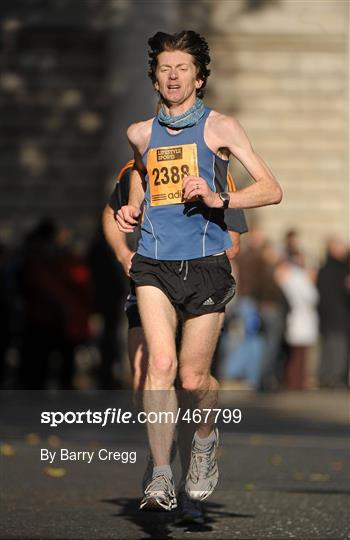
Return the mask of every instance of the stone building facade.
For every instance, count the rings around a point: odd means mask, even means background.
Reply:
[[[348,169],[349,135],[348,37],[349,31],[349,2],[321,0],[284,0],[252,2],[237,1],[207,2],[203,0],[202,7],[207,6],[207,31],[212,53],[212,73],[208,96],[210,105],[238,118],[246,129],[257,151],[267,162],[283,186],[284,199],[281,205],[248,212],[250,222],[260,223],[270,238],[280,240],[285,230],[295,227],[300,233],[302,244],[311,262],[317,263],[323,253],[325,237],[336,233],[349,241],[349,173]],[[232,162],[232,169],[240,184],[246,185],[250,180],[237,162]],[[193,3],[194,10],[201,11],[198,3]]]
[[[130,155],[124,135],[128,123],[153,115],[156,101],[144,68],[147,60],[146,38],[159,29],[172,32],[184,27],[194,29],[206,35],[211,46],[212,72],[208,87],[207,104],[224,112],[236,115],[246,129],[256,149],[268,163],[283,187],[285,196],[282,205],[248,212],[249,221],[260,223],[270,237],[279,240],[287,228],[296,227],[300,232],[304,248],[315,263],[321,257],[325,239],[331,232],[349,238],[348,113],[349,104],[348,69],[349,3],[341,0],[197,0],[191,3],[178,0],[155,1],[131,0],[78,0],[74,2],[51,0],[23,3],[4,2],[1,19],[2,52],[0,81],[1,135],[0,143],[1,207],[0,225],[2,239],[14,240],[42,215],[50,215],[74,228],[82,238],[88,239],[94,229],[108,192],[113,182],[113,173]],[[232,169],[240,186],[247,185],[250,180],[237,162],[232,161]]]

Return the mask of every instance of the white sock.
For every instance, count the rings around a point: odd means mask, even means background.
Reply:
[[[214,430],[213,430],[208,437],[204,438],[199,437],[199,435],[195,431],[194,438],[195,444],[196,448],[197,448],[201,450],[209,448],[216,439],[216,436]]]
[[[155,466],[153,469],[152,479],[159,475],[164,475],[168,476],[168,478],[172,479],[173,475],[172,476],[172,471],[170,465],[163,465],[161,466]]]

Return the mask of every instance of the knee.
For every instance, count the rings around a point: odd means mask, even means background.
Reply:
[[[194,370],[180,370],[179,377],[180,375],[180,381],[182,389],[189,392],[201,392],[207,390],[209,386],[209,381],[210,377],[209,373],[193,371]]]
[[[169,354],[159,354],[154,356],[150,356],[149,360],[148,375],[151,380],[154,381],[166,382],[172,384],[174,381],[176,374],[176,358]]]

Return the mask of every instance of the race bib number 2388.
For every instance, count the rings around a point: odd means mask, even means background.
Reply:
[[[183,202],[182,196],[183,180],[186,175],[198,176],[198,168],[197,145],[194,143],[175,146],[159,147],[148,150],[147,161],[147,169],[150,187],[151,206],[178,204]]]

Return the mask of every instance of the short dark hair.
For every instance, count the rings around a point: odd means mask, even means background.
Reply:
[[[197,90],[197,96],[201,98],[204,96],[204,91],[210,72],[207,66],[210,64],[209,48],[207,40],[194,31],[188,30],[173,34],[169,34],[162,32],[158,32],[148,40],[149,50],[149,69],[148,74],[154,84],[156,81],[156,71],[158,55],[162,52],[179,50],[188,53],[192,55],[197,69],[197,75],[199,79],[203,81],[202,87]]]

